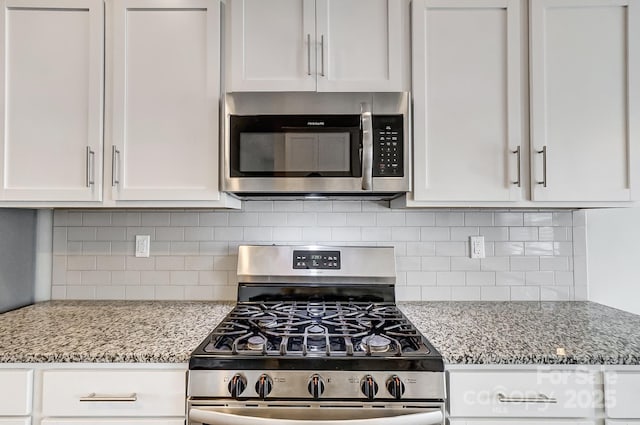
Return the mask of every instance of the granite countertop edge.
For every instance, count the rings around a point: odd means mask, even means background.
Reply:
[[[609,366],[640,365],[640,316],[590,302],[398,302],[399,308],[443,356],[446,365],[605,365]],[[0,363],[176,363],[188,363],[190,354],[233,307],[233,302],[145,301],[51,301],[0,314]],[[566,355],[557,355],[556,350],[560,347],[566,350]]]

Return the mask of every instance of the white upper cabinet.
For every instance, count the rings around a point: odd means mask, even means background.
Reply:
[[[115,201],[208,201],[220,199],[218,182],[219,120],[218,112],[220,77],[220,5],[218,0],[115,0],[110,4],[112,21],[110,55],[110,85],[108,79],[107,92],[110,100],[107,154],[111,162],[105,174],[105,184],[112,188],[111,195]]]
[[[97,201],[101,199],[102,189],[101,179],[102,173],[103,58],[104,10],[102,0],[1,0],[0,5],[0,157],[0,201]]]
[[[531,0],[531,114],[532,196],[535,201],[625,201],[639,198],[640,173],[640,6],[636,0]]]
[[[408,72],[408,9],[406,0],[230,0],[230,41],[227,48],[230,62],[228,91],[324,91],[347,92],[370,91],[405,91]]]
[[[523,132],[524,91],[526,82],[526,63],[523,59],[523,8],[521,0],[419,0],[412,3],[412,38],[414,117],[414,199],[425,201],[514,201],[522,199],[524,185],[523,170],[526,136]]]

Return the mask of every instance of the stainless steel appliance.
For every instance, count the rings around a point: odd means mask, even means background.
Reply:
[[[240,246],[238,261],[238,304],[191,355],[188,376],[188,425],[254,424],[327,425],[331,424],[386,425],[390,424],[419,425],[444,424],[445,380],[443,358],[394,304],[395,256],[392,247]]]
[[[316,195],[360,195],[387,198],[410,191],[410,156],[409,93],[319,94],[294,93],[278,94],[254,94],[228,94],[226,102],[225,140],[222,169],[224,173],[224,190],[246,198],[269,195]]]

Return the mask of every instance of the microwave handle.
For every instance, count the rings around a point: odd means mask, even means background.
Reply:
[[[373,158],[373,138],[372,117],[370,105],[366,103],[361,103],[361,109],[362,147],[362,190],[370,191],[372,190]]]

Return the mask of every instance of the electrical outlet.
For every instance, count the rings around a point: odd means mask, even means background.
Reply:
[[[484,236],[470,236],[470,258],[485,258],[485,249]]]
[[[135,257],[150,257],[150,235],[136,235],[135,248]]]

